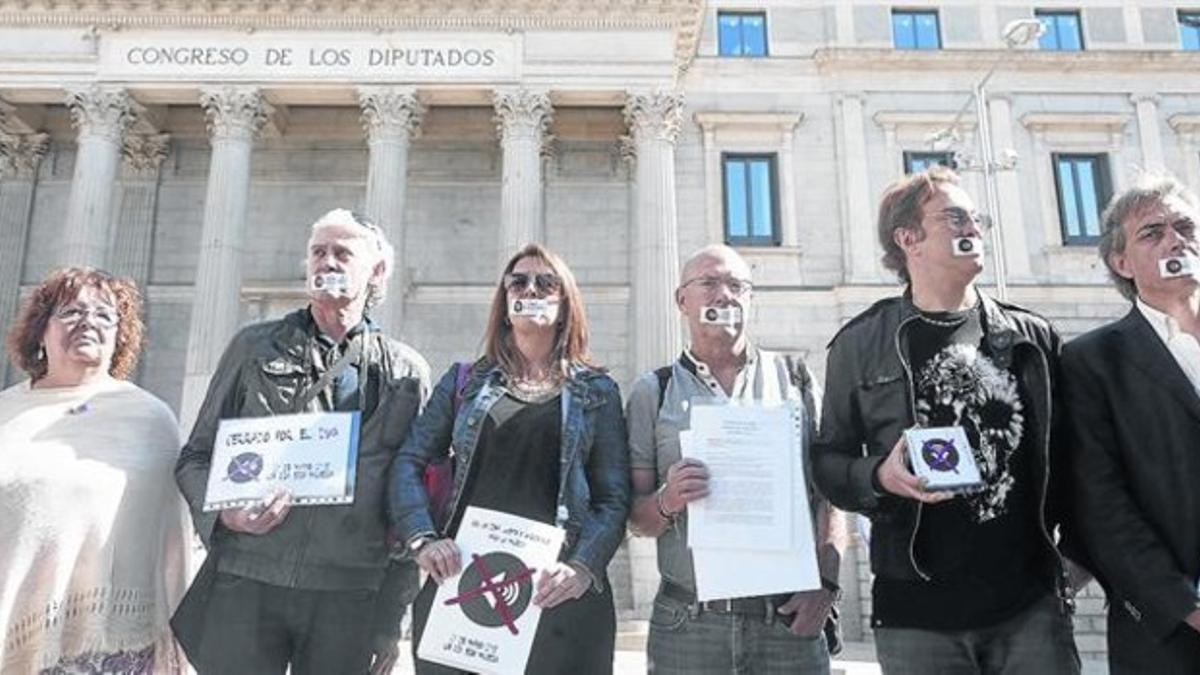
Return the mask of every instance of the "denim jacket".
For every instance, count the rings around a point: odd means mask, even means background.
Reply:
[[[563,387],[559,485],[555,524],[567,531],[562,559],[585,565],[600,590],[608,564],[623,539],[630,504],[629,459],[621,400],[617,384],[603,372],[574,364]],[[461,502],[463,488],[485,419],[494,404],[508,393],[506,378],[500,368],[482,360],[473,367],[457,416],[452,410],[457,371],[452,366],[437,384],[424,411],[414,423],[392,466],[388,511],[402,541],[436,533],[423,482],[425,466],[447,456],[453,447],[454,475],[451,515],[466,507]]]

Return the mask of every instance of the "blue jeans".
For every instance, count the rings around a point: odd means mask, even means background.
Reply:
[[[693,611],[685,604],[659,593],[656,597],[650,621],[647,661],[649,672],[661,675],[700,675],[829,674],[830,663],[823,636],[799,637],[792,634],[785,620],[763,616],[747,616]]]
[[[884,675],[927,675],[934,672],[940,675],[1079,675],[1080,663],[1074,641],[1071,617],[1062,610],[1060,600],[1048,594],[1014,616],[993,626],[978,629],[955,631],[942,631],[902,628],[875,628],[876,650]]]

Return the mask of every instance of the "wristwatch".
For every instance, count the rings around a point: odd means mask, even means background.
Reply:
[[[436,541],[436,538],[427,534],[419,535],[410,540],[407,546],[410,557],[415,559],[419,553],[426,545]]]

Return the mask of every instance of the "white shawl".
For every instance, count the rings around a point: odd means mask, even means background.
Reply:
[[[185,513],[173,479],[173,467],[180,447],[178,426],[172,411],[159,399],[130,383],[106,378],[82,387],[32,389],[27,381],[0,392],[0,625],[5,633],[0,648],[0,674],[32,673],[88,652],[111,652],[156,646],[155,673],[179,673],[179,659],[167,622],[185,587],[188,554],[184,536]]]

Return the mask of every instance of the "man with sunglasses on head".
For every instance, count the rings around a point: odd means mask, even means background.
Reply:
[[[200,675],[266,675],[336,673],[381,675],[390,671],[398,655],[401,616],[417,590],[417,570],[411,560],[389,560],[385,498],[389,466],[429,393],[429,366],[415,350],[383,335],[367,318],[370,308],[383,301],[395,254],[380,228],[350,211],[338,209],[323,215],[312,227],[306,251],[305,271],[309,305],[280,319],[249,326],[235,335],[216,369],[195,425],[176,465],[176,479],[192,511],[195,527],[209,552],[204,566],[171,623],[181,643]],[[212,466],[213,443],[222,419],[333,411],[360,413],[352,504],[291,506],[291,494],[276,491],[255,506],[210,512],[203,511],[209,471],[226,469]]]
[[[1132,305],[1125,317],[1072,340],[1063,349],[1063,386],[1072,436],[1072,469],[1079,534],[1108,597],[1107,642],[1110,671],[1115,675],[1146,673],[1165,675],[1200,672],[1200,496],[1200,344],[1200,199],[1176,179],[1166,175],[1145,175],[1112,201],[1103,214],[1099,254],[1118,290]]]
[[[684,265],[674,299],[689,328],[690,343],[675,362],[637,378],[626,403],[634,498],[629,522],[636,534],[656,538],[661,584],[653,605],[648,645],[648,665],[650,673],[686,675],[744,673],[828,673],[836,630],[824,631],[840,592],[837,583],[844,527],[826,501],[809,489],[823,588],[805,592],[701,602],[697,600],[693,560],[687,546],[687,505],[708,495],[708,471],[700,461],[681,457],[679,433],[689,428],[689,409],[696,401],[802,400],[810,429],[802,435],[806,442],[813,437],[819,394],[805,363],[753,346],[746,333],[753,291],[750,268],[738,253],[726,246],[710,246],[695,253]]]
[[[871,520],[870,557],[874,575],[872,628],[884,674],[950,673],[1075,674],[1080,667],[1073,639],[1064,561],[1057,544],[1056,526],[1062,523],[1061,452],[1053,433],[1053,382],[1061,340],[1046,320],[1027,310],[991,299],[976,289],[975,281],[983,268],[983,223],[954,172],[941,166],[902,179],[885,190],[879,212],[878,229],[884,264],[908,285],[902,295],[882,300],[848,322],[830,343],[826,374],[827,385],[820,431],[812,449],[816,483],[837,507],[863,514]],[[959,427],[965,436],[983,481],[967,494],[932,490],[912,470],[903,433],[911,428]]]

